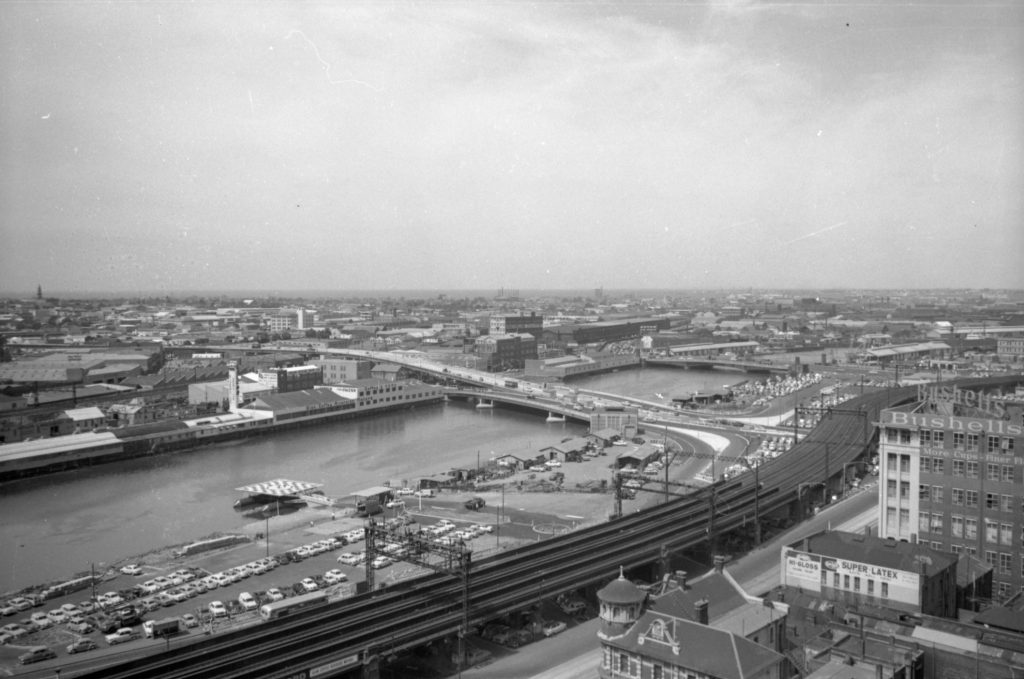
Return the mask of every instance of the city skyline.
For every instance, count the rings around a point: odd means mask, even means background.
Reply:
[[[419,290],[973,289],[1020,289],[1024,284],[1017,260],[1023,251],[1020,70],[1024,8],[1011,3],[970,6],[721,3],[695,4],[358,3],[341,5],[56,2],[0,5],[4,52],[0,126],[7,150],[0,160],[0,291],[6,294],[43,291],[180,294],[196,291]]]

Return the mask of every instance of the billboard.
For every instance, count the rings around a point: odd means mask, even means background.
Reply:
[[[784,563],[785,584],[789,586],[802,586],[820,592],[821,574],[821,557],[817,555],[804,553],[790,550],[785,552],[783,559]]]

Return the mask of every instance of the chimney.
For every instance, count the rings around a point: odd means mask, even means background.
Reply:
[[[236,361],[231,361],[228,365],[229,369],[227,386],[228,390],[229,411],[233,412],[237,411],[239,404],[239,391],[238,368]]]
[[[863,529],[864,536],[869,537],[871,536],[871,526],[869,525],[865,525]]]
[[[708,612],[708,601],[705,597],[694,603],[697,622],[704,625],[708,625],[709,621]]]
[[[682,590],[686,590],[687,580],[687,572],[684,570],[676,570],[675,573],[676,580],[678,587]]]
[[[715,555],[713,561],[715,573],[722,573],[724,566],[726,560],[724,555]]]

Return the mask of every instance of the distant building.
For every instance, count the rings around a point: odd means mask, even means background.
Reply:
[[[316,365],[305,365],[267,370],[258,372],[259,381],[280,393],[310,389],[323,383],[323,368]]]
[[[632,406],[598,406],[590,414],[590,431],[614,430],[620,433],[623,438],[632,438],[637,435],[639,424],[639,408]]]
[[[75,433],[80,433],[104,426],[106,423],[106,416],[100,408],[96,407],[86,407],[66,410],[62,413],[62,417],[70,419],[74,426]]]
[[[358,379],[369,379],[371,375],[372,362],[365,360],[338,358],[327,356],[321,356],[310,363],[323,369],[323,383],[328,385],[341,383]]]
[[[1005,362],[1017,362],[1024,361],[1024,335],[1017,337],[1001,337],[997,339],[997,355],[1000,361]]]
[[[304,330],[313,326],[315,316],[313,311],[301,310],[297,310],[281,311],[270,315],[268,321],[270,332],[282,332],[294,329],[299,330]]]
[[[485,369],[492,372],[498,372],[507,370],[522,369],[527,358],[534,358],[536,354],[536,340],[529,336],[532,341],[532,355],[528,355],[530,348],[531,342],[524,342],[522,336],[509,334],[503,335],[490,335],[477,338],[475,344],[477,354],[485,361]]]
[[[491,335],[517,334],[528,333],[536,339],[540,338],[543,331],[544,318],[534,312],[527,316],[491,316],[489,323],[489,331]]]

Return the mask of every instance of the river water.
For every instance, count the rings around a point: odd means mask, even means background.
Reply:
[[[239,531],[253,520],[232,510],[237,487],[269,479],[286,478],[324,484],[324,493],[341,498],[364,488],[390,481],[394,484],[458,467],[473,467],[503,453],[534,453],[542,447],[586,432],[585,425],[571,421],[547,423],[542,415],[498,408],[476,409],[460,402],[452,402],[201,448],[194,451],[123,462],[0,485],[0,593],[66,577],[90,567],[221,532]],[[647,368],[621,371],[574,380],[569,386],[654,400],[669,400],[680,393],[719,388],[751,378],[741,373]]]

